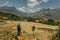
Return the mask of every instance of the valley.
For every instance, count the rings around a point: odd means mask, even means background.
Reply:
[[[48,9],[42,9],[39,11],[37,11],[33,13],[28,13],[22,12],[18,10],[14,7],[10,7],[4,6],[2,7],[0,7],[0,40],[17,40],[17,38],[20,40],[23,39],[21,40],[54,40],[52,39],[56,40],[54,39],[58,40],[60,35],[60,32],[59,34],[60,31],[60,27],[59,29],[60,25],[60,8],[51,9],[47,8]],[[21,27],[21,35],[18,36],[17,34],[18,34],[17,26],[19,23],[20,26],[18,27]],[[33,31],[33,29],[34,29],[34,30]],[[21,39],[20,39],[20,38],[21,38]]]

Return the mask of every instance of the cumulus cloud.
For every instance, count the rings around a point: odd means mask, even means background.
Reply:
[[[39,4],[43,2],[47,3],[49,0],[38,0],[40,1],[36,0],[26,0],[28,1],[27,5],[29,8],[33,8],[39,5]]]
[[[29,2],[27,4],[29,8],[33,8],[38,5],[39,5],[39,2],[36,0],[26,0]]]
[[[23,12],[27,12],[26,11],[25,7],[22,7],[20,8],[17,9]]]
[[[17,9],[23,12],[35,12],[40,10],[42,8],[38,7],[37,6],[44,2],[45,3],[49,2],[47,1],[49,0],[26,0],[28,1],[27,5],[27,9],[26,7],[23,7]]]
[[[33,12],[33,10],[25,7],[24,6],[17,9],[20,11],[23,12]]]
[[[24,7],[18,8],[18,10],[22,12],[32,13],[40,10],[40,8],[32,9]]]

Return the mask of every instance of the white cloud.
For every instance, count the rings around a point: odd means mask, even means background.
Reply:
[[[45,3],[49,2],[47,1],[49,0],[38,0],[40,1],[36,0],[26,0],[28,1],[27,6],[27,8],[25,7],[23,7],[17,9],[23,12],[29,12],[27,13],[31,12],[30,13],[38,11],[42,8],[38,7],[37,6],[44,2]]]
[[[3,4],[5,6],[9,4],[9,1],[7,1],[7,2]]]
[[[14,6],[11,4],[9,4],[9,1],[4,2],[6,3],[0,4],[1,8],[3,6]]]
[[[41,0],[46,3],[50,0]]]
[[[36,0],[26,0],[28,1],[27,5],[29,8],[33,8],[39,5],[39,4],[43,2],[47,3],[49,0],[38,0],[40,1]]]
[[[22,7],[20,8],[17,9],[23,12],[27,12],[26,11],[25,7]]]
[[[25,7],[18,8],[19,11],[24,12],[32,12],[32,9],[26,8],[27,7]]]
[[[27,4],[29,8],[33,8],[38,5],[39,5],[39,2],[36,0],[27,0],[28,2],[28,4]]]
[[[26,0],[32,2],[37,1],[35,0]]]
[[[7,1],[3,4],[0,4],[0,6],[5,6],[9,5],[9,1]]]
[[[40,8],[32,9],[24,7],[18,8],[18,10],[20,10],[18,11],[30,13],[35,12],[40,10]]]

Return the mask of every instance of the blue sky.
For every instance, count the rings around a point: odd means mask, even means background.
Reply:
[[[23,12],[33,12],[38,11],[43,8],[60,8],[60,0],[0,0],[0,6],[13,6],[17,8],[19,10]]]

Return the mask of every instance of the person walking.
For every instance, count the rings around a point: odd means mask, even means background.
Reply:
[[[17,26],[17,32],[18,30],[17,35],[20,36],[21,34],[21,29],[20,22]]]

